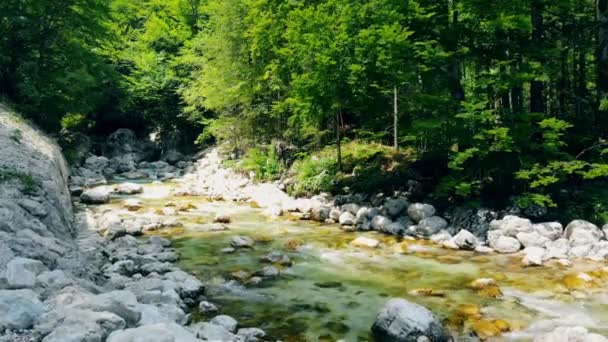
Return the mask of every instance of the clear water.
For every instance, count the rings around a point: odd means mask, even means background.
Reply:
[[[602,334],[608,335],[608,303],[605,293],[608,282],[608,273],[596,271],[602,264],[584,263],[568,268],[556,265],[538,268],[523,268],[518,257],[499,255],[481,255],[470,252],[444,250],[423,241],[409,241],[372,232],[344,232],[336,225],[326,225],[286,218],[271,220],[263,216],[260,210],[244,204],[208,201],[202,198],[169,197],[170,184],[146,185],[146,192],[138,197],[146,204],[144,210],[161,207],[169,200],[178,203],[194,203],[199,209],[177,215],[185,228],[168,232],[181,256],[180,266],[201,278],[207,285],[207,294],[223,313],[236,317],[243,326],[261,327],[274,339],[285,341],[371,341],[369,331],[377,312],[390,297],[401,297],[421,304],[432,310],[460,340],[466,341],[475,329],[475,322],[501,319],[508,323],[511,331],[489,339],[494,341],[511,340],[525,341],[531,339],[528,328],[543,324],[544,320],[566,319],[568,324],[581,323]],[[231,273],[241,271],[253,273],[268,265],[259,261],[261,256],[271,251],[285,252],[292,260],[294,266],[280,269],[280,276],[255,286],[248,286],[232,279]],[[469,287],[471,280],[488,277],[496,279],[503,293],[500,299],[488,297]],[[203,223],[211,222],[217,212],[231,215],[230,231],[198,232],[191,230]],[[237,250],[234,254],[221,253],[235,235],[246,235],[258,241],[254,248]],[[568,288],[563,278],[587,271],[595,278],[585,289]],[[350,242],[359,236],[367,236],[381,241],[380,248],[372,249],[351,246]],[[437,296],[417,296],[409,293],[417,289],[432,289]],[[463,314],[463,305],[481,309],[481,314]],[[108,206],[118,206],[116,201]]]

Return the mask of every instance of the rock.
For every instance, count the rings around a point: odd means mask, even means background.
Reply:
[[[541,266],[543,262],[546,251],[543,247],[529,246],[531,247],[527,247],[523,250],[524,256],[522,262],[524,266]]]
[[[43,314],[44,310],[43,304],[39,300],[37,294],[30,290],[0,290],[0,331],[9,330],[28,329],[32,327],[39,317]]]
[[[443,216],[450,222],[451,226],[448,230],[452,233],[455,233],[463,229],[467,230],[480,239],[485,240],[488,232],[491,221],[496,219],[499,215],[494,211],[483,208],[454,207],[453,209],[447,211]]]
[[[377,316],[372,327],[372,333],[377,341],[390,342],[406,342],[415,341],[421,337],[426,337],[432,340],[444,337],[443,329],[439,320],[427,309],[419,305],[407,301],[403,299],[390,299]]]
[[[231,222],[231,219],[229,215],[225,214],[217,214],[214,219],[214,223],[220,223],[227,224]]]
[[[589,333],[587,329],[583,327],[559,327],[552,332],[539,336],[534,339],[534,342],[608,342],[608,338],[603,337],[597,334]]]
[[[134,261],[130,260],[120,260],[107,267],[105,267],[102,269],[104,273],[116,273],[128,277],[133,275],[136,271],[136,267]]]
[[[478,245],[474,250],[475,252],[483,254],[489,254],[494,253],[494,249],[490,248],[490,247]]]
[[[169,151],[164,152],[161,158],[161,160],[170,164],[174,165],[181,161],[184,157],[180,152],[174,149],[167,150]]]
[[[273,278],[279,276],[279,271],[276,267],[272,266],[267,266],[262,269],[262,270],[255,273],[258,276],[265,278]]]
[[[139,194],[143,193],[144,190],[142,185],[133,183],[121,183],[115,188],[115,192],[122,195],[130,195]]]
[[[263,211],[264,215],[268,216],[272,218],[277,218],[283,215],[283,210],[280,206],[276,205],[274,205],[267,208]]]
[[[567,225],[564,231],[564,237],[570,240],[570,246],[574,247],[586,245],[592,245],[600,240],[604,235],[602,231],[595,225],[587,221],[581,220],[574,220]]]
[[[194,276],[185,272],[181,270],[177,270],[168,273],[164,275],[164,278],[174,282],[176,286],[176,290],[182,298],[195,298],[203,292],[204,288],[203,284]]]
[[[556,240],[548,242],[545,246],[546,250],[545,256],[545,260],[554,259],[567,259],[569,254],[570,246],[569,241],[565,238],[560,238]]]
[[[604,234],[604,236],[607,240],[608,238],[608,223],[602,226],[602,231]]]
[[[141,314],[141,318],[137,325],[141,326],[162,323],[175,323],[182,324],[187,321],[187,317],[183,310],[179,306],[172,304],[157,303],[155,304],[137,304],[136,306]]]
[[[244,342],[257,342],[262,341],[266,334],[264,331],[258,328],[242,328],[238,330],[237,334],[243,341]]]
[[[533,226],[534,231],[552,241],[556,240],[562,236],[563,232],[563,226],[558,222],[547,222],[543,223],[535,224]]]
[[[595,261],[603,261],[608,260],[608,241],[599,241],[593,245],[586,258]]]
[[[104,204],[109,203],[110,199],[110,192],[107,188],[103,187],[99,187],[84,191],[80,196],[81,202],[88,204]]]
[[[321,207],[316,207],[312,209],[311,214],[311,218],[315,221],[319,222],[323,222],[327,219],[328,219],[330,214],[331,208],[326,206],[319,206]]]
[[[358,204],[354,203],[346,203],[348,204],[343,204],[340,208],[341,211],[344,212],[349,212],[354,215],[356,215],[361,207]]]
[[[199,341],[194,334],[175,323],[159,323],[157,324],[149,325],[123,330],[113,332],[108,338],[106,342],[189,342],[197,342]],[[225,341],[220,339],[218,340],[208,340],[211,341]]]
[[[356,216],[350,212],[347,211],[347,212],[342,213],[339,217],[339,223],[344,226],[350,226],[354,225],[356,220]]]
[[[64,271],[60,270],[56,270],[52,271],[45,271],[38,275],[36,279],[37,286],[54,291],[57,291],[74,284],[74,280],[68,277]]]
[[[486,288],[493,286],[497,286],[497,285],[496,281],[492,278],[478,278],[473,281],[469,284],[471,288],[478,290]]]
[[[223,327],[219,325],[208,323],[201,323],[203,324],[196,325],[193,329],[197,337],[204,341],[217,342],[235,342],[239,340],[238,336],[232,333]],[[111,340],[107,342],[112,342]]]
[[[342,214],[342,212],[338,209],[334,209],[336,208],[332,209],[331,210],[329,214],[329,218],[337,222],[339,222],[339,219]]]
[[[249,248],[253,247],[255,243],[254,240],[248,237],[244,236],[236,236],[232,238],[231,242],[231,246],[235,247],[236,248]]]
[[[375,215],[371,221],[371,225],[372,229],[380,231],[384,230],[385,227],[392,222],[389,218],[379,215]]]
[[[428,237],[446,228],[448,224],[443,218],[436,216],[433,216],[422,219],[415,228],[416,233],[423,236]]]
[[[237,329],[238,323],[235,319],[227,315],[219,315],[215,317],[209,322],[209,323],[217,325],[223,327],[230,332],[234,333]]]
[[[390,199],[386,199],[384,203],[384,207],[388,216],[393,218],[397,217],[401,213],[408,208],[409,203],[406,199],[402,198],[388,198]]]
[[[475,236],[470,232],[466,230],[463,229],[451,239],[460,249],[469,250],[474,250],[477,244],[477,240]]]
[[[435,209],[432,205],[419,203],[415,203],[408,206],[407,212],[410,218],[415,222],[419,222],[426,218],[432,217],[436,213]]]
[[[123,207],[130,211],[137,211],[142,208],[143,208],[143,205],[141,201],[137,199],[128,199],[123,202]]]
[[[532,224],[530,220],[516,216],[512,215],[507,215],[501,220],[493,220],[490,224],[490,232],[487,233],[490,234],[492,230],[499,230],[501,235],[512,237],[516,237],[517,234],[521,232],[529,232],[533,231]]]
[[[358,247],[360,247],[375,248],[379,246],[380,242],[377,240],[361,236],[351,242],[351,245]]]
[[[8,262],[6,266],[5,275],[8,288],[12,289],[31,288],[36,285],[36,276],[47,269],[46,268],[43,263],[37,260],[18,257]]]
[[[155,245],[161,246],[163,247],[167,247],[171,246],[171,241],[163,237],[154,235],[155,236],[150,236],[149,241],[150,244]]]
[[[279,264],[283,266],[291,266],[292,262],[290,258],[286,255],[280,252],[273,251],[261,257],[260,261],[275,264]]]
[[[52,331],[41,341],[46,342],[71,342],[94,341],[104,341],[111,332],[125,328],[126,324],[124,320],[115,314],[108,312],[96,312],[88,310],[69,309],[60,313],[50,325]]]
[[[516,234],[517,240],[525,247],[542,247],[546,245],[551,240],[547,237],[540,234],[536,231],[531,231],[529,232],[520,232]]]
[[[380,225],[380,228],[376,230],[383,233],[390,234],[400,236],[404,235],[406,232],[406,226],[404,225],[400,222],[391,222],[385,225]]]
[[[512,237],[506,236],[501,236],[494,241],[490,240],[490,246],[495,250],[500,253],[514,253],[519,251],[521,247],[520,242],[516,239]]]
[[[443,230],[439,232],[430,236],[430,241],[431,241],[438,244],[442,244],[442,243],[453,239],[452,235],[446,230]],[[456,247],[458,247],[457,244]]]
[[[588,256],[592,249],[593,245],[581,245],[579,246],[572,246],[569,250],[568,255],[573,258],[584,258]]]
[[[199,304],[199,311],[204,314],[217,313],[219,310],[216,305],[210,302],[206,301],[201,301]]]

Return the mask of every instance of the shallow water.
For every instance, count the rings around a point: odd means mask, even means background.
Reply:
[[[608,335],[608,308],[605,291],[608,280],[608,273],[595,271],[603,265],[595,263],[577,263],[575,267],[567,268],[556,265],[538,268],[522,268],[519,257],[499,255],[482,255],[469,252],[444,250],[423,241],[409,241],[372,232],[344,232],[336,225],[326,225],[284,218],[269,221],[259,210],[244,204],[208,201],[201,198],[169,197],[170,184],[146,186],[145,193],[137,196],[146,204],[143,210],[161,207],[169,200],[179,203],[194,203],[198,209],[177,216],[184,225],[184,229],[172,231],[170,236],[181,256],[180,266],[206,281],[209,299],[218,304],[222,313],[234,316],[242,326],[254,326],[262,328],[274,339],[285,341],[371,341],[369,331],[377,312],[390,297],[402,297],[421,304],[432,310],[463,342],[485,322],[500,319],[506,321],[510,331],[489,339],[495,341],[510,340],[527,341],[540,331],[549,330],[556,319],[562,324],[583,325],[600,334]],[[231,273],[238,271],[253,273],[268,265],[258,259],[271,250],[287,253],[294,263],[292,267],[280,269],[280,276],[256,286],[247,286],[232,278]],[[495,278],[504,296],[498,299],[470,288],[468,284],[476,278]],[[193,232],[201,223],[211,222],[216,213],[225,213],[231,216],[230,230],[215,232]],[[241,249],[230,255],[221,252],[235,235],[249,236],[258,241],[253,249]],[[380,248],[372,249],[351,246],[350,242],[360,235],[382,241]],[[593,282],[580,286],[565,282],[564,277],[575,276],[580,272],[587,272],[593,276]],[[433,296],[416,296],[409,293],[417,289],[433,290]],[[116,201],[108,206],[118,206]]]

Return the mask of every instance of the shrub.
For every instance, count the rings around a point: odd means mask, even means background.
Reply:
[[[79,113],[69,113],[64,115],[61,121],[61,127],[66,130],[71,131],[85,131],[88,127],[88,121],[86,115]]]
[[[240,164],[240,169],[246,171],[251,171],[255,173],[257,178],[261,180],[275,180],[279,178],[283,170],[283,167],[276,153],[275,149],[271,146],[265,146],[267,147],[250,148],[244,156]]]

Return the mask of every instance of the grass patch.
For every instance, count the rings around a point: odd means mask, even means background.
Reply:
[[[293,195],[310,195],[322,192],[329,192],[336,193],[346,186],[352,191],[370,193],[392,189],[403,185],[409,174],[408,168],[415,159],[414,151],[407,149],[396,152],[392,147],[376,143],[361,142],[357,140],[343,143],[342,154],[342,171],[338,172],[337,157],[335,146],[328,146],[317,152],[304,154],[291,166],[290,173],[295,181],[289,189]]]

